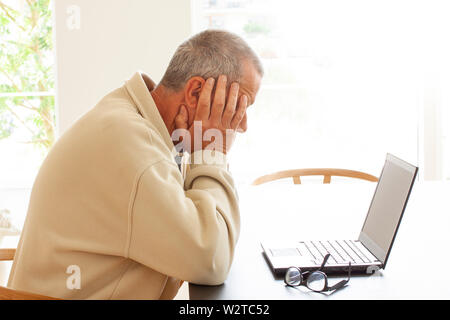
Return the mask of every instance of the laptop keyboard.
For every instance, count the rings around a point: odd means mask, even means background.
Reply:
[[[366,249],[362,245],[357,243],[357,241],[349,240],[334,240],[332,241],[305,241],[299,242],[297,249],[302,256],[311,256],[320,263],[325,255],[329,253],[330,255],[327,264],[348,264],[348,262],[355,264],[371,263],[378,260]]]

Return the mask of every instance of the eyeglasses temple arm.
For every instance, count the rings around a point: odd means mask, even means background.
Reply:
[[[351,264],[349,261],[348,278],[347,280],[343,280],[339,282],[331,287],[328,288],[328,291],[331,291],[339,289],[346,285],[349,281],[351,276]]]
[[[327,261],[330,256],[329,252],[328,254],[326,254],[322,263],[318,271],[322,271]]]
[[[349,281],[348,278],[347,280],[343,280],[334,285],[333,286],[328,288],[328,291],[331,291],[339,289],[345,286]]]

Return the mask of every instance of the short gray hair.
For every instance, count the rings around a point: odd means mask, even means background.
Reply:
[[[260,60],[255,53],[243,39],[237,35],[233,33],[221,30],[207,30],[193,36],[180,45],[173,56],[165,73],[161,81],[162,85],[175,91],[180,90],[191,77],[199,76],[205,79],[212,77],[216,79],[222,74],[226,75],[229,83],[240,80],[242,73],[242,62],[246,60],[251,62],[259,74],[263,76],[264,71]]]

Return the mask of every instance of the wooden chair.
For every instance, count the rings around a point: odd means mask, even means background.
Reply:
[[[331,177],[334,176],[347,177],[360,179],[369,181],[373,182],[377,182],[378,178],[372,175],[363,172],[351,170],[343,169],[321,168],[314,168],[310,169],[298,169],[282,171],[262,176],[256,179],[252,184],[254,185],[258,185],[277,180],[282,179],[289,178],[293,179],[294,184],[301,184],[301,176],[324,176],[323,183],[328,185],[331,181]]]
[[[21,291],[11,289],[0,286],[0,300],[61,300],[54,298],[50,297]],[[0,261],[10,261],[14,260],[16,249],[0,249]]]

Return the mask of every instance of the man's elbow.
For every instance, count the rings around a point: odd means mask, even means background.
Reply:
[[[226,232],[217,232],[218,235],[215,241],[210,241],[198,242],[199,244],[195,251],[196,261],[194,262],[195,268],[195,274],[194,279],[188,282],[204,285],[220,285],[224,283],[228,276],[233,261],[238,232],[234,232],[230,233],[228,227]]]
[[[195,276],[190,282],[195,284],[206,285],[211,285],[211,286],[223,284],[227,278],[231,267],[232,257],[223,259],[223,257],[218,259],[204,259],[199,266]]]

